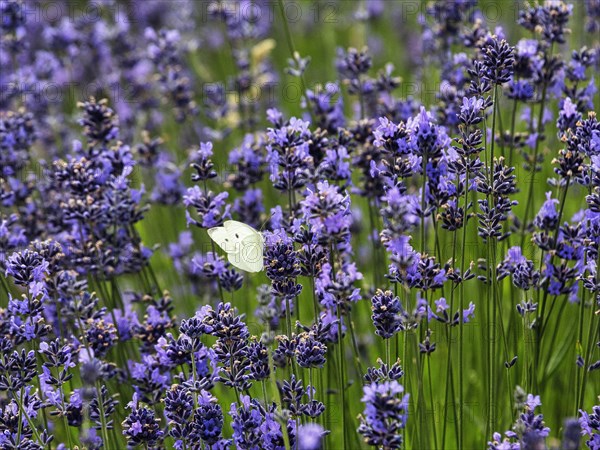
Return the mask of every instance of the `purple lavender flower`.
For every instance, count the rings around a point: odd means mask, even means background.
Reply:
[[[575,130],[577,123],[581,120],[582,116],[578,111],[576,106],[568,96],[564,101],[557,120],[557,127],[559,131],[559,137],[567,136],[568,130]]]
[[[229,303],[219,303],[216,310],[208,308],[202,320],[204,329],[211,330],[210,334],[217,337],[217,341],[213,347],[216,358],[221,365],[218,375],[217,380],[228,386],[233,387],[241,391],[248,389],[251,384],[249,371],[251,362],[247,357],[248,351],[248,342],[249,334],[244,315],[238,315],[236,309]]]
[[[296,118],[292,118],[287,122],[279,124],[275,123],[275,128],[269,128],[267,135],[267,162],[270,168],[270,178],[275,188],[282,191],[287,192],[299,189],[305,186],[310,177],[310,173],[314,168],[314,163],[309,151],[309,142],[311,135],[309,128],[309,123]],[[271,112],[271,117],[278,117],[275,113]]]
[[[2,372],[2,377],[0,377],[0,390],[5,391],[18,392],[30,383],[37,374],[37,369],[35,353],[32,351],[26,352],[24,349],[19,352],[16,351],[4,353],[1,357],[0,371]]]
[[[492,441],[488,441],[488,450],[521,450],[521,444],[517,443],[511,441],[510,437],[507,436],[503,438],[501,433],[495,432],[492,437]]]
[[[227,182],[238,191],[243,191],[256,184],[262,179],[264,174],[265,156],[263,148],[264,146],[264,136],[258,137],[247,133],[240,145],[229,152],[228,159],[229,164],[233,166],[233,169],[227,178]]]
[[[158,424],[152,425],[154,418],[154,411],[146,408],[142,407],[138,414],[137,406],[133,407],[131,415],[125,421],[123,434],[127,436],[130,442],[137,442],[140,438],[142,443],[146,439],[161,439],[163,433],[159,429]],[[101,384],[99,389],[97,389],[89,405],[90,410],[89,414],[90,418],[98,429],[102,428],[104,423],[106,428],[113,428],[113,421],[111,416],[114,412],[118,403],[116,399],[110,395],[106,386]],[[146,424],[150,425],[147,430],[139,430],[138,425]],[[130,404],[137,403],[135,394],[133,400]],[[140,436],[136,438],[138,430],[143,432]],[[130,424],[133,428],[128,428]]]
[[[364,394],[361,400],[365,405],[364,413],[359,417],[360,423],[357,431],[362,435],[367,444],[393,449],[399,449],[402,445],[402,437],[401,430],[405,427],[408,414],[408,394],[403,395],[405,389],[396,380],[366,385],[363,389]]]
[[[249,189],[244,192],[243,196],[235,199],[232,210],[239,218],[239,220],[247,224],[256,228],[260,228],[262,223],[261,216],[264,211],[263,196],[262,190],[258,189]]]
[[[158,162],[161,157],[165,158],[167,155],[159,149],[163,145],[164,141],[159,137],[152,139],[148,130],[142,130],[142,142],[135,146],[135,153],[139,156],[140,164],[147,167],[151,167]]]
[[[350,184],[351,177],[350,160],[348,151],[345,146],[340,146],[336,148],[326,149],[324,157],[320,162],[317,168],[317,175],[318,179],[322,179],[326,178],[333,181],[343,181]]]
[[[498,450],[511,449],[518,450],[524,448],[535,448],[539,446],[545,446],[545,438],[549,435],[550,429],[544,425],[543,415],[535,413],[536,408],[541,406],[540,398],[531,394],[527,394],[518,386],[515,394],[516,406],[520,412],[511,430],[506,432],[503,440],[501,433],[494,433],[492,441],[488,442],[488,450]]]
[[[443,323],[446,323],[455,326],[462,322],[463,323],[468,323],[473,318],[475,309],[475,304],[470,301],[468,308],[463,310],[461,315],[460,310],[455,312],[451,317],[452,312],[449,311],[450,307],[444,297],[434,301],[436,307],[435,314],[430,308],[428,312],[429,320],[435,319]]]
[[[220,439],[224,421],[223,414],[221,408],[218,404],[216,398],[206,391],[203,391],[199,397],[199,407],[194,413],[194,419],[193,423],[194,433],[198,437],[209,446],[216,444]]]
[[[225,259],[216,253],[209,252],[205,254],[197,254],[193,257],[191,262],[194,273],[198,273],[210,279],[219,278],[227,271],[228,264]]]
[[[34,127],[32,114],[23,111],[15,112],[6,112],[2,111],[0,114],[0,148],[2,152],[0,155],[0,172],[4,177],[8,176],[10,180],[17,175],[20,170],[24,168],[30,157],[30,148],[36,138],[36,132]]]
[[[272,292],[276,295],[281,298],[290,300],[298,296],[303,287],[296,282],[296,278],[300,273],[300,268],[297,251],[294,248],[292,240],[285,235],[277,234],[267,235],[267,243],[264,256],[265,260],[266,275],[272,280]]]
[[[316,119],[316,126],[328,131],[331,135],[337,133],[338,129],[345,125],[345,118],[343,112],[343,99],[338,85],[333,83],[326,83],[325,88],[320,91],[307,90],[306,95],[309,105],[312,109],[313,115]]]
[[[585,411],[581,410],[580,411],[579,423],[581,427],[581,434],[588,437],[586,444],[590,449],[595,450],[600,449],[600,406],[593,406],[591,415]]]
[[[328,181],[317,183],[316,190],[310,191],[301,204],[302,209],[313,232],[324,242],[336,242],[347,238],[351,221],[349,197],[339,192],[335,186],[330,186]]]
[[[118,338],[116,329],[114,324],[100,320],[89,319],[85,327],[86,339],[91,348],[99,357],[103,357],[115,344]]]
[[[213,155],[213,144],[210,142],[201,142],[198,150],[192,156],[192,161],[191,166],[195,171],[196,173],[192,175],[192,179],[195,183],[199,181],[204,182],[210,179],[214,178],[218,175],[214,169],[214,164],[211,159]]]
[[[280,319],[282,315],[281,301],[280,298],[273,293],[271,287],[267,285],[260,285],[257,290],[257,300],[259,305],[254,315],[267,327],[272,330],[277,330],[279,327]]]
[[[36,425],[29,418],[35,419],[43,405],[37,393],[31,391],[30,385],[25,390],[15,394],[15,399],[12,399],[0,408],[0,426],[2,429],[2,434],[0,438],[0,445],[9,448],[27,447],[32,448],[40,447],[39,440],[43,439],[43,443],[48,444],[52,440],[53,436],[48,436],[46,431],[43,432],[39,439],[34,439],[32,427]],[[22,415],[20,405],[26,413]]]
[[[25,235],[25,231],[19,224],[19,216],[15,214],[12,214],[8,216],[0,216],[0,271],[5,273],[8,256],[13,254],[16,249],[25,247],[28,241]]]
[[[192,427],[190,423],[194,407],[194,401],[191,392],[181,385],[175,383],[165,394],[165,415],[169,429],[168,434],[177,440],[185,442],[186,440],[191,438]]]
[[[352,95],[358,95],[360,102],[360,118],[364,117],[369,113],[365,110],[366,102],[372,99],[374,92],[374,84],[372,79],[366,76],[372,65],[372,59],[368,52],[366,47],[361,50],[354,48],[350,48],[346,51],[338,47],[337,54],[336,67],[343,83],[348,85],[348,92]]]
[[[534,220],[534,225],[540,229],[546,231],[550,231],[555,229],[557,225],[558,219],[558,212],[556,206],[559,203],[557,199],[553,199],[551,196],[551,192],[546,192],[546,200],[539,211]]]
[[[357,270],[355,263],[344,262],[340,268],[333,274],[331,265],[328,263],[324,264],[318,278],[315,280],[315,284],[320,303],[332,317],[323,321],[331,320],[331,318],[336,317],[337,309],[341,308],[340,315],[344,314],[351,309],[353,303],[360,301],[362,297],[359,288],[354,284],[363,278],[363,274]],[[331,331],[331,335],[337,339],[337,331],[332,326]],[[342,330],[343,331],[344,327],[342,322]]]
[[[141,323],[134,324],[132,330],[134,336],[142,341],[142,349],[148,347],[152,347],[162,338],[166,335],[168,329],[172,328],[174,324],[174,320],[169,314],[170,304],[166,302],[166,307],[162,307],[158,304],[151,304],[145,306],[146,312]],[[170,300],[168,293],[164,296],[168,300]]]
[[[145,37],[148,42],[148,47],[147,51],[149,59],[154,63],[160,84],[161,89],[166,93],[168,99],[175,107],[175,117],[177,121],[182,122],[190,115],[196,115],[198,111],[197,105],[194,103],[189,79],[185,74],[179,53],[178,44],[180,40],[180,36],[178,30],[171,30],[161,29],[158,32],[151,28],[145,29]]]
[[[406,127],[411,135],[411,148],[414,153],[427,159],[437,157],[441,154],[444,149],[448,148],[451,139],[447,136],[445,128],[435,124],[433,115],[424,108],[426,107],[421,107],[420,112],[414,117],[407,121]]]
[[[575,418],[568,418],[564,420],[562,443],[562,448],[565,450],[578,450],[579,448],[581,437],[581,427],[579,421]]]
[[[533,262],[529,260],[522,255],[522,251],[520,247],[515,246],[508,249],[506,258],[504,260],[498,267],[497,271],[499,280],[511,275],[513,284],[517,287],[524,290],[528,290],[532,287],[537,287],[540,280],[540,274],[535,268]]]
[[[84,116],[79,123],[84,129],[84,133],[87,137],[90,144],[94,144],[98,143],[105,144],[113,140],[117,137],[119,132],[117,115],[108,105],[108,99],[102,99],[98,102],[92,97],[89,101],[81,103],[78,105],[84,112]]]
[[[596,0],[589,0],[585,2],[586,12],[586,31],[590,33],[594,33],[600,30],[600,3]]]
[[[322,442],[324,438],[327,433],[326,432],[321,425],[313,423],[308,423],[299,427],[298,432],[298,450],[322,450]]]
[[[542,34],[543,38],[540,42],[548,46],[554,43],[565,43],[565,38],[566,28],[569,18],[572,13],[573,5],[564,2],[559,0],[545,2],[539,5],[533,5],[520,11],[518,23],[528,30],[535,31]]]
[[[161,401],[161,400],[169,386],[170,376],[163,373],[156,360],[152,355],[144,355],[142,363],[130,362],[130,372],[134,388],[141,401],[151,404]]]
[[[177,167],[170,163],[162,163],[159,170],[155,173],[155,184],[150,197],[151,201],[165,205],[175,205],[179,203],[185,191],[183,184],[180,180],[181,178],[181,171]]]
[[[225,204],[229,195],[226,191],[215,195],[212,191],[205,192],[201,190],[199,186],[194,186],[187,189],[187,193],[183,197],[184,206],[194,208],[199,219],[194,219],[188,210],[186,213],[187,223],[195,225],[202,228],[209,228],[223,225],[224,220],[229,218],[230,205]]]
[[[219,281],[221,286],[225,291],[229,292],[233,292],[238,290],[242,288],[244,278],[241,274],[232,269],[228,269],[219,276]]]
[[[534,86],[527,80],[510,80],[508,86],[507,97],[515,100],[526,101],[533,99],[534,95]]]
[[[243,448],[260,448],[262,440],[261,426],[264,420],[265,411],[256,400],[250,400],[250,396],[241,396],[241,404],[232,403],[231,408],[229,413],[232,418],[233,440],[236,446]]]
[[[372,299],[372,319],[376,329],[376,334],[380,336],[384,339],[388,339],[394,336],[401,328],[401,319],[400,315],[402,308],[399,298],[390,291],[383,291],[378,289]]]
[[[270,375],[269,358],[269,354],[267,346],[262,342],[254,338],[252,338],[248,346],[247,356],[251,364],[249,371],[253,380],[258,381],[267,379]]]
[[[482,54],[483,68],[484,71],[483,76],[487,81],[493,85],[503,84],[509,81],[513,72],[514,56],[514,48],[509,46],[505,40],[500,40],[495,36],[490,36],[484,45],[481,50]]]
[[[295,355],[299,366],[305,368],[322,368],[326,361],[326,357],[327,349],[326,345],[310,333],[303,333],[296,337],[295,348]]]
[[[127,438],[129,446],[136,446],[141,444],[148,445],[154,445],[161,441],[164,433],[160,430],[159,419],[156,419],[154,411],[138,404],[137,394],[134,394],[133,399],[128,405],[131,410],[129,416],[123,421],[123,433]]]
[[[22,286],[28,286],[33,284],[42,282],[48,273],[48,263],[39,253],[26,249],[21,252],[15,252],[9,257],[6,266],[6,276],[11,276],[16,284]]]

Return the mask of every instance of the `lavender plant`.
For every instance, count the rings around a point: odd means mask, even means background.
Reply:
[[[595,111],[600,101],[600,3],[596,0],[538,0],[522,5],[495,3],[496,18],[486,0],[413,2],[370,0],[360,2],[222,1],[91,2],[0,0],[0,401],[0,449],[224,449],[311,450],[342,449],[600,449],[600,123]],[[230,226],[232,219],[255,229],[264,242],[261,272],[249,273],[231,262],[231,250],[211,240],[208,229]]]

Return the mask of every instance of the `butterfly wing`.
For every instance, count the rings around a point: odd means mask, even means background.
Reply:
[[[241,222],[230,220],[224,222],[223,227],[216,227],[208,230],[209,236],[228,254],[228,260],[233,266],[245,271],[254,273],[263,270],[263,256],[264,240],[262,234],[251,227]]]
[[[259,272],[263,270],[264,262],[263,252],[264,248],[264,240],[262,236],[259,232],[255,232],[253,235],[243,239],[241,247],[241,255],[246,265],[250,268],[249,272]]]
[[[228,254],[236,251],[236,242],[232,238],[230,234],[225,227],[214,227],[207,230],[209,237],[222,249]]]
[[[233,220],[229,220],[224,222],[223,226],[229,234],[231,239],[237,243],[241,243],[243,239],[254,235],[258,232],[253,228],[246,224],[238,221]]]
[[[260,272],[262,269],[262,262],[259,267],[258,264],[253,262],[248,262],[241,257],[240,254],[234,253],[230,253],[227,257],[229,262],[235,267],[244,271],[252,273]]]

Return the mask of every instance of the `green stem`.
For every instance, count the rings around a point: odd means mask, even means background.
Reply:
[[[70,428],[69,427],[67,418],[65,414],[61,414],[66,435],[67,435],[68,447],[70,450],[73,449],[73,444],[72,444]],[[60,384],[59,389],[60,394],[61,396],[61,400],[62,410],[66,412],[66,408],[64,400],[64,389],[62,384]],[[57,372],[56,377],[57,381],[59,379],[58,374],[59,370],[57,367]]]
[[[344,343],[342,325],[341,304],[337,304],[336,309],[338,333],[338,346],[339,368],[339,390],[341,394],[342,420],[342,444],[341,448],[346,448],[346,404],[345,393],[346,389],[345,376],[345,360]],[[335,281],[334,250],[333,243],[330,246],[330,259],[332,278]]]
[[[374,264],[376,268],[382,267],[379,256],[379,246],[375,239],[373,239],[373,236],[369,235],[369,239],[371,240],[372,246]],[[370,197],[368,200],[368,212],[370,225],[369,230],[377,230],[378,233],[379,230],[375,222],[374,215],[374,207],[372,204],[372,200]],[[380,270],[373,270],[373,279],[376,287],[380,287]]]
[[[595,332],[593,327],[595,314],[591,313],[590,317],[588,333],[587,350],[585,360],[585,364],[589,364],[589,362],[594,347],[594,343],[595,338],[600,334],[600,321],[598,321],[597,326]],[[584,400],[589,371],[584,368],[583,369],[583,377],[581,390],[579,400],[578,409],[585,407]]]
[[[338,356],[340,361],[339,364],[339,376],[340,380],[339,390],[341,394],[342,420],[342,448],[346,448],[345,444],[346,440],[346,408],[345,393],[346,389],[345,376],[345,364],[344,345],[342,331],[341,315],[339,305],[337,309],[338,331]]]
[[[390,341],[389,339],[385,339],[385,343],[386,355],[386,363],[390,368],[391,364],[390,345]]]
[[[543,132],[543,119],[547,94],[548,83],[544,81],[542,89],[542,95],[536,131],[538,135],[535,143],[531,171],[531,176],[529,184],[527,199],[522,227],[521,247],[523,247],[531,208],[533,201],[533,195],[537,162],[539,149],[540,144]],[[549,55],[549,59],[552,59],[553,48],[553,44],[551,45]]]
[[[286,327],[287,335],[290,340],[292,339],[292,326],[291,307],[290,300],[289,296],[286,296],[285,300],[286,308]]]
[[[192,350],[191,355],[191,360],[192,378],[194,385],[194,390],[193,388],[192,393],[195,409],[199,408],[198,407],[198,394],[196,391],[197,370],[196,367],[196,357],[194,352]],[[233,367],[233,361],[231,361],[230,366]],[[234,390],[237,395],[237,388],[234,388]]]
[[[596,315],[591,307],[591,312],[589,322],[587,346],[587,349],[584,361],[588,365],[591,357],[594,346],[594,319]],[[583,367],[583,376],[577,409],[584,408],[584,399],[588,375],[588,371]],[[597,247],[596,280],[597,285],[600,281],[600,244]],[[600,322],[599,320],[595,334],[597,337],[600,332]]]
[[[422,169],[423,181],[421,197],[421,215],[422,213],[420,228],[421,226],[421,251],[424,256],[426,254],[426,250],[425,245],[426,245],[425,226],[426,214],[425,216],[426,202],[426,191],[427,175],[426,171],[428,154],[423,154],[422,159]]]
[[[459,320],[459,345],[458,349],[459,355],[459,374],[458,378],[459,386],[459,423],[458,444],[458,448],[463,448],[464,428],[464,353],[464,325],[463,320]],[[467,235],[468,205],[469,181],[469,170],[467,166],[465,178],[464,209],[463,214],[463,227],[461,257],[461,265],[460,263],[461,277],[465,272],[465,251]],[[461,280],[460,288],[459,307],[459,315],[464,309],[464,280]],[[466,164],[468,167],[469,159],[467,156]]]
[[[429,393],[431,404],[432,424],[433,438],[434,450],[437,450],[438,446],[437,445],[437,428],[436,426],[434,400],[432,385],[431,366],[431,361],[430,355],[426,356],[428,376]]]
[[[552,328],[556,330],[560,329],[560,319],[562,318],[565,307],[569,302],[565,298],[561,305],[557,315],[557,321]],[[549,320],[552,314],[552,311],[558,299],[555,295],[552,300],[552,304],[549,311],[548,310],[548,315],[544,324],[544,329],[548,324]],[[549,348],[551,349],[555,348],[554,346],[558,333],[554,332],[556,333],[552,333],[550,344]],[[551,358],[551,354],[549,354],[546,363],[545,367],[546,367]]]
[[[105,446],[109,450],[109,442],[107,425],[105,412],[104,409],[102,393],[101,388],[99,381],[96,381],[95,386],[96,386],[98,409],[99,407],[99,413],[101,424],[101,428],[102,438]]]
[[[0,273],[0,279],[1,283],[6,295],[6,305],[0,305],[0,306],[4,307],[7,306],[8,303],[8,299],[10,291],[7,280],[6,279],[3,273]]]
[[[275,369],[272,354],[271,352],[268,352],[268,360],[271,383],[276,393],[276,405],[280,411],[283,411],[283,404],[280,391],[277,385],[277,381],[275,373]],[[284,444],[285,450],[291,450],[290,439],[287,430],[287,425],[284,420],[280,420],[280,424],[282,428],[282,435],[284,440]],[[235,391],[237,396],[239,396],[236,389]],[[239,398],[238,403],[239,405]]]
[[[109,443],[107,426],[106,419],[103,402],[101,387],[99,381],[95,381],[95,386],[101,424],[101,431],[103,443],[106,447],[109,450]],[[81,338],[84,344],[84,347],[87,352],[88,358],[92,359],[93,355],[86,337],[86,333],[85,328],[80,316],[76,314],[76,319],[79,325],[79,329],[81,330]]]
[[[359,352],[358,343],[354,326],[353,320],[351,315],[353,310],[348,311],[348,326],[349,326],[352,345],[354,356],[354,360],[356,368],[358,374],[364,374],[365,372],[363,368]]]
[[[24,387],[21,387],[20,393],[18,397],[13,394],[13,397],[19,408],[20,414],[18,428],[19,443],[22,431],[22,421],[27,420],[34,435],[38,443],[42,444],[42,440],[38,431],[35,425],[29,416],[24,408],[22,403],[24,391]]]
[[[579,306],[578,325],[577,340],[575,348],[575,356],[574,361],[582,353],[583,337],[584,320],[585,304],[585,297],[586,291],[584,288],[582,291],[582,295]],[[581,385],[581,378],[577,373],[576,376],[575,404],[574,413],[575,417],[578,414],[579,402],[578,403],[580,393]],[[586,370],[583,367],[582,370]]]
[[[495,307],[500,313],[498,314],[494,313],[494,317],[498,318],[500,334],[502,341],[505,359],[505,361],[509,361],[512,359],[509,353],[509,349],[504,322],[504,314],[502,308],[502,302],[497,283],[497,269],[496,264],[497,258],[496,249],[494,245],[493,250],[494,250],[493,259],[494,264],[493,271],[493,279],[496,284],[494,303]],[[510,368],[506,368],[507,390],[510,406],[511,404],[511,412],[514,408],[514,398],[511,378],[510,373]]]
[[[295,48],[292,35],[290,31],[289,26],[285,12],[284,1],[282,0],[278,0],[279,9],[280,11],[288,48],[295,63],[299,65],[299,55]],[[303,94],[306,95],[307,87],[305,80],[304,75],[301,70],[299,76]],[[312,111],[310,108],[309,111],[312,117]]]
[[[314,322],[316,323],[319,319],[319,304],[316,293],[314,276],[312,275],[310,276],[309,276],[313,301],[314,317]]]
[[[516,120],[516,114],[518,102],[517,99],[514,99],[511,117],[510,144],[509,150],[508,165],[510,167],[512,167],[514,148]]]
[[[448,412],[449,394],[452,393],[452,402],[455,407],[455,399],[454,386],[452,378],[452,335],[453,327],[451,323],[454,310],[454,295],[456,286],[451,285],[450,292],[450,323],[445,327],[448,346],[446,366],[446,386],[450,385],[450,389],[446,389],[445,392],[444,408],[442,432],[442,438],[441,443],[443,448],[446,444],[446,434],[448,418]],[[452,243],[452,252],[451,261],[452,267],[455,267],[456,261],[456,253],[458,230],[454,230],[452,234],[453,238]],[[459,180],[457,180],[457,196],[459,191]],[[455,413],[455,418],[454,423],[456,428],[457,422],[457,417]],[[439,255],[440,261],[442,256],[440,251]],[[458,437],[458,430],[456,429],[456,434]],[[468,190],[466,186],[464,190]],[[466,225],[463,222],[463,227]]]
[[[486,430],[485,435],[490,436],[494,427],[493,419],[494,409],[493,405],[494,401],[493,384],[494,386],[494,364],[496,359],[494,352],[494,332],[493,313],[495,313],[495,306],[493,298],[493,293],[491,269],[492,262],[491,259],[491,239],[488,238],[486,244],[487,258],[486,267],[487,289],[487,300],[485,305],[487,328],[487,362],[488,366],[487,391],[487,411]]]
[[[538,383],[537,379],[540,373],[544,371],[540,371],[539,365],[544,327],[545,317],[545,312],[547,301],[548,291],[547,287],[544,291],[543,297],[540,306],[540,315],[538,316],[539,324],[538,322],[535,362],[535,372],[536,376],[533,380],[537,383],[534,387],[538,388]],[[551,249],[556,250],[557,246],[559,231],[566,202],[567,195],[570,182],[570,177],[567,177],[565,187],[561,201],[556,227],[554,231],[554,237]],[[550,260],[549,264],[553,264],[554,258],[554,252],[550,252]],[[543,375],[541,381],[543,381]]]
[[[402,352],[402,362],[406,368],[408,363],[406,363],[408,343],[407,344],[408,338],[408,331],[404,331],[403,345]],[[412,387],[412,371],[407,371],[406,374],[407,384],[408,388],[408,392],[413,392]],[[407,431],[405,426],[402,430],[402,442],[406,442]],[[419,446],[414,446],[417,448]],[[408,443],[407,446],[408,449]]]
[[[525,375],[525,387],[528,393],[531,389],[530,369],[531,363],[529,353],[527,350],[530,332],[528,314],[526,313],[523,317],[522,321],[523,327],[523,344]],[[522,290],[522,298],[525,303],[526,299],[526,294],[524,290]]]

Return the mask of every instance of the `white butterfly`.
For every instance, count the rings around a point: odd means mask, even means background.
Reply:
[[[248,225],[238,221],[230,220],[224,222],[222,227],[215,227],[208,229],[208,234],[210,238],[226,252],[229,262],[234,266],[242,270],[249,272],[260,272],[263,268],[263,257],[264,239],[261,233]]]

